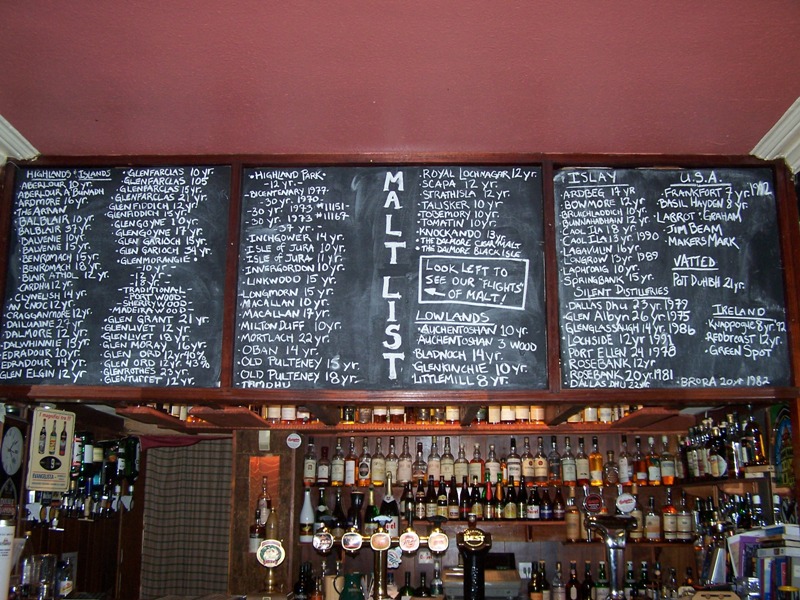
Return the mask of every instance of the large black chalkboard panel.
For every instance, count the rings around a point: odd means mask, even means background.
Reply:
[[[234,386],[247,388],[406,389],[530,389],[547,387],[544,296],[541,169],[525,167],[335,167],[300,169],[251,168],[244,171],[234,374]]]
[[[20,168],[15,184],[11,245],[0,344],[0,379],[3,383],[144,386],[217,387],[220,383],[223,292],[231,168],[223,166],[200,167],[166,167],[60,168]]]
[[[570,388],[720,387],[780,386],[791,385],[783,279],[774,188],[771,170],[758,168],[742,169],[564,169],[555,174],[556,230],[558,264],[562,384]]]

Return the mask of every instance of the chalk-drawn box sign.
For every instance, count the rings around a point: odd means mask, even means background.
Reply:
[[[526,301],[529,264],[528,259],[462,257],[449,255],[422,255],[419,260],[419,281],[418,300],[420,304],[448,303],[518,310],[524,310]]]

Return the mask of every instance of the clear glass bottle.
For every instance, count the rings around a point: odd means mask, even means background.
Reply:
[[[411,472],[412,470],[412,477],[414,480],[427,477],[427,464],[423,456],[423,446],[422,442],[417,442],[416,457],[412,465]]]
[[[525,484],[530,485],[535,481],[535,462],[533,453],[531,451],[530,439],[526,436],[523,440],[523,451],[520,457],[521,461],[521,485]]]
[[[566,600],[566,590],[562,572],[562,565],[561,561],[557,561],[555,565],[555,573],[550,583],[551,589],[551,600]]]
[[[561,457],[561,467],[563,486],[573,487],[576,486],[577,482],[576,459],[571,450],[570,439],[569,437],[565,437],[565,450]]]
[[[578,437],[578,451],[575,457],[576,473],[577,486],[584,486],[589,485],[591,478],[589,459],[588,455],[585,452],[584,437]]]
[[[510,443],[510,450],[506,458],[507,478],[509,482],[512,478],[516,481],[520,481],[522,474],[522,460],[520,456],[517,452],[515,438],[511,436]]]
[[[497,477],[500,473],[501,466],[496,454],[495,444],[491,443],[488,446],[488,451],[485,463],[485,473],[487,478],[492,482],[496,481]]]
[[[458,481],[465,477],[470,482],[469,473],[469,462],[466,458],[465,453],[465,448],[463,443],[460,443],[457,457],[454,462],[454,474],[457,481]]]
[[[672,494],[672,488],[667,485],[665,493],[665,499],[661,511],[662,525],[662,536],[664,541],[671,542],[677,541],[677,531],[678,509],[673,505]]]
[[[398,483],[405,483],[400,481],[398,477],[399,457],[396,453],[395,440],[395,436],[389,436],[389,450],[385,459],[385,470],[387,474],[391,474],[392,480]]]
[[[595,487],[599,487],[603,485],[603,458],[598,447],[598,440],[597,436],[592,436],[592,449],[589,455],[589,484]]]
[[[644,518],[645,539],[648,541],[655,542],[660,541],[662,536],[661,520],[661,516],[657,511],[655,505],[655,499],[653,495],[650,495],[648,499],[648,508]]]
[[[386,458],[382,451],[382,440],[379,436],[376,440],[376,448],[371,460],[371,469],[370,476],[372,484],[376,486],[381,486],[385,482],[386,476]]]
[[[403,444],[401,453],[398,459],[397,477],[397,481],[401,484],[411,481],[416,481],[412,477],[413,460],[410,453],[408,436],[404,436]]]
[[[371,481],[372,457],[369,448],[367,437],[363,437],[361,454],[358,457],[357,467],[356,484],[360,487],[368,487]]]
[[[624,486],[628,487],[632,483],[633,471],[633,464],[630,456],[628,452],[627,441],[627,435],[623,434],[621,437],[620,451],[617,459],[619,482]]]
[[[619,470],[618,463],[615,459],[613,450],[608,450],[606,463],[603,466],[603,472],[602,477],[603,485],[608,486],[613,486],[619,484]]]
[[[473,452],[473,458],[470,460],[468,468],[468,474],[471,480],[476,477],[478,482],[483,482],[485,475],[485,464],[481,455],[480,444],[475,442]]]
[[[544,454],[543,439],[542,435],[537,437],[537,449],[533,458],[534,464],[534,481],[537,483],[547,483],[549,476],[549,466],[548,457]]]
[[[331,486],[339,487],[344,485],[344,457],[341,438],[337,437],[333,456],[331,460],[330,479]]]
[[[647,482],[649,486],[660,486],[662,482],[661,477],[660,452],[659,454],[655,447],[655,439],[651,435],[648,439],[649,448],[646,457],[648,478]]]
[[[314,441],[314,437],[309,437],[306,451],[303,462],[303,476],[302,480],[305,485],[313,485],[316,480],[317,460]]]
[[[648,482],[648,477],[647,462],[644,454],[641,448],[641,440],[640,436],[635,436],[635,447],[633,455],[634,469],[634,479],[638,486],[646,486]]]
[[[629,540],[635,542],[641,542],[644,538],[644,513],[638,498],[638,484],[634,482],[631,488],[631,493],[634,499],[634,507],[630,514],[636,521],[636,527],[629,530],[628,535]]]
[[[427,474],[434,477],[434,481],[438,481],[441,475],[441,457],[438,451],[438,443],[437,436],[432,436],[431,442],[431,446],[427,461]]]
[[[272,501],[268,489],[268,480],[267,476],[262,476],[262,480],[261,491],[256,503],[256,507],[259,511],[262,526],[266,524],[269,514],[272,509]]]
[[[264,538],[264,525],[261,521],[260,511],[256,508],[255,517],[249,528],[249,546],[248,551],[255,554],[258,550],[261,543]]]
[[[669,441],[668,436],[662,434],[662,450],[660,458],[661,478],[662,484],[666,486],[672,486],[675,482],[676,469],[675,456],[669,449]]]
[[[551,449],[547,457],[548,465],[548,483],[553,486],[560,487],[562,484],[561,461],[561,457],[557,450],[557,436],[551,436]]]
[[[446,481],[455,476],[454,465],[454,457],[451,450],[450,437],[446,436],[444,439],[444,446],[442,455],[440,461],[440,469],[441,475],[445,477]],[[455,481],[459,481],[457,477]]]
[[[330,484],[331,476],[331,463],[328,456],[329,451],[327,446],[323,446],[321,449],[321,454],[320,458],[317,462],[316,479],[316,484],[320,486],[326,486]]]
[[[344,459],[344,486],[354,486],[357,480],[358,462],[358,457],[355,451],[355,438],[351,436],[349,439],[349,450]]]

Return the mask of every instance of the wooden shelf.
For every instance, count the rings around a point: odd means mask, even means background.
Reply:
[[[116,413],[123,417],[132,419],[141,423],[153,425],[178,431],[185,431],[187,428],[187,424],[179,419],[160,410],[147,406],[132,406],[128,407],[116,407]]]

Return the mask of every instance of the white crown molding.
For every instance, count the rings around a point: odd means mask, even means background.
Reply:
[[[800,171],[800,98],[798,98],[771,129],[754,148],[750,153],[759,158],[770,160],[778,158],[783,158],[793,173]]]
[[[5,118],[0,115],[0,166],[4,165],[8,158],[24,160],[35,159],[39,154],[38,150],[19,133]]]

